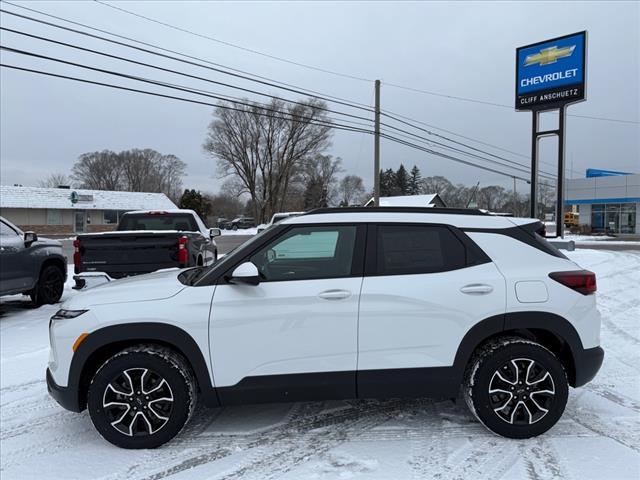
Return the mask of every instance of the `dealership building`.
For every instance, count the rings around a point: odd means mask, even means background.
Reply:
[[[19,227],[24,231],[34,231],[39,234],[58,235],[71,235],[80,233],[109,231],[115,228],[122,213],[134,210],[162,210],[178,208],[164,193],[109,191],[62,188],[48,188],[13,186],[0,186],[0,215]]]
[[[587,169],[586,178],[574,179],[568,179],[566,183],[565,205],[577,208],[580,225],[595,233],[630,234],[640,234],[640,174],[635,174],[594,169]]]

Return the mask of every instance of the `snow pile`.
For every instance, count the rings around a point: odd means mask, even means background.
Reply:
[[[87,414],[75,414],[64,410],[48,397],[44,377],[48,353],[48,319],[59,306],[30,307],[25,297],[6,297],[0,303],[0,475],[2,480],[57,479],[178,479],[185,480],[230,478],[251,480],[350,479],[462,478],[483,479],[639,479],[640,468],[640,251],[578,250],[567,254],[582,266],[598,274],[598,300],[603,319],[602,344],[606,352],[604,366],[594,381],[582,389],[572,389],[565,414],[557,425],[541,437],[520,441],[499,438],[486,430],[471,416],[463,402],[437,401],[427,399],[343,401],[244,406],[212,410],[200,408],[182,434],[168,445],[154,451],[125,451],[110,445],[97,434]],[[67,284],[65,299],[76,293]]]

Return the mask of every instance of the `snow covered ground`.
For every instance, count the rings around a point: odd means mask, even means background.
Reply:
[[[256,235],[257,233],[257,227],[256,227],[251,228],[234,230],[221,230],[221,235],[223,236],[234,235]]]
[[[640,479],[640,251],[581,250],[569,253],[570,257],[598,274],[598,299],[603,318],[602,343],[606,353],[604,365],[594,382],[581,389],[571,390],[566,412],[558,424],[544,436],[524,441],[507,440],[489,433],[470,416],[464,404],[424,399],[407,400],[318,402],[238,407],[210,410],[201,407],[181,436],[162,448],[151,451],[125,451],[108,444],[95,431],[86,412],[80,415],[65,411],[48,396],[43,378],[48,355],[47,320],[58,306],[31,309],[22,297],[9,297],[0,303],[0,476],[2,480],[21,479],[261,479],[475,479]],[[69,285],[64,297],[73,295]]]

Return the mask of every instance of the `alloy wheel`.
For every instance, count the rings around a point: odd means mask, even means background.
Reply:
[[[128,436],[142,436],[155,434],[167,424],[170,418],[173,407],[174,397],[170,386],[166,379],[157,373],[146,368],[132,368],[123,371],[107,384],[103,396],[103,409],[112,427],[121,433]]]
[[[530,425],[539,421],[547,415],[554,401],[556,391],[552,376],[547,369],[538,362],[528,358],[517,358],[511,360],[495,371],[490,381],[488,390],[491,408],[500,419],[512,425]]]

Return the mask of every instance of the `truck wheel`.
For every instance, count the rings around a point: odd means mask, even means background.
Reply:
[[[238,229],[238,225],[233,225],[232,229],[235,231],[239,230]]]
[[[568,383],[566,373],[559,359],[551,352],[540,344],[525,339],[515,338],[502,338],[490,343],[476,353],[468,366],[463,387],[463,395],[468,406],[481,423],[496,434],[511,438],[530,438],[544,433],[558,421],[564,410],[568,396]]]
[[[97,430],[106,440],[119,447],[131,449],[156,448],[174,438],[186,424],[193,413],[197,400],[196,382],[191,369],[183,358],[169,349],[152,345],[140,345],[123,350],[107,360],[93,377],[88,392],[88,409],[92,421]]]
[[[38,306],[45,304],[54,304],[58,302],[62,296],[64,289],[64,273],[58,266],[50,265],[42,269],[37,283],[33,290],[29,293],[32,301]]]

